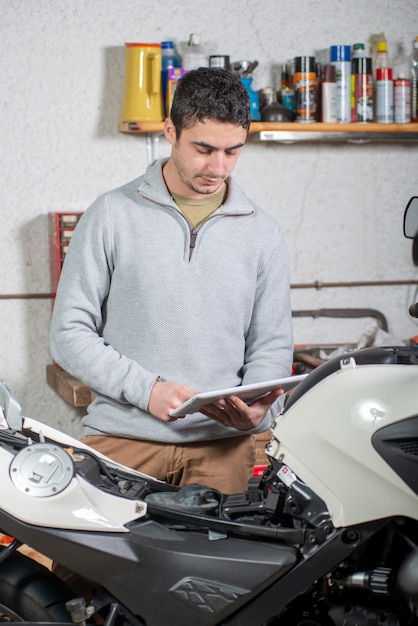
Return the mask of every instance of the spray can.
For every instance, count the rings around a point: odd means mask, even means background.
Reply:
[[[374,117],[374,91],[372,71],[372,59],[367,56],[362,58],[354,58],[352,62],[352,68],[354,79],[354,109],[352,112],[352,122],[372,122]]]
[[[404,78],[399,78],[394,80],[394,119],[395,123],[409,123],[411,120],[411,80]]]
[[[365,47],[364,43],[355,43],[352,47],[351,56],[352,62],[351,60],[352,65],[351,72],[351,105],[352,121],[356,121],[356,117],[355,92],[355,87],[354,70],[353,66],[354,62],[354,59],[361,58],[365,57],[366,55]]]
[[[316,87],[317,81],[315,57],[305,56],[295,57],[294,88],[294,95],[296,122],[316,122]]]
[[[330,64],[322,66],[322,79],[321,83],[322,99],[322,122],[329,123],[337,123],[337,118],[336,108],[337,102],[336,71],[335,67]]]
[[[375,96],[375,114],[377,123],[392,123],[394,120],[394,89],[392,77],[392,68],[378,68],[376,71]]]
[[[283,64],[282,69],[280,85],[280,93],[277,94],[278,101],[291,111],[292,120],[294,116],[294,97],[293,76],[294,72],[288,68],[287,64]],[[294,64],[294,60],[292,66],[292,68]]]
[[[161,43],[161,70],[162,92],[162,99],[165,118],[168,115],[167,104],[168,69],[181,67],[181,58],[175,53],[173,41],[165,41]]]
[[[351,51],[349,45],[336,45],[330,47],[330,63],[335,66],[336,70],[337,96],[337,121],[340,123],[349,123],[351,119]]]

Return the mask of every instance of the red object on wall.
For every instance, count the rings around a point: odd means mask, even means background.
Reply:
[[[50,260],[50,281],[52,300],[52,305],[54,304],[55,296],[58,283],[66,253],[74,230],[83,212],[48,212],[48,219],[49,252]]]

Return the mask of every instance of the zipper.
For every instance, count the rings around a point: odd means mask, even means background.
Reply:
[[[195,245],[198,229],[190,229],[190,235],[189,254],[189,260],[190,262],[195,246]]]
[[[189,262],[190,262],[195,248],[197,235],[202,226],[203,226],[212,219],[219,217],[225,217],[230,214],[213,214],[210,216],[196,228],[192,228],[186,218],[180,210],[180,213],[187,223],[189,227],[190,236],[189,251]]]

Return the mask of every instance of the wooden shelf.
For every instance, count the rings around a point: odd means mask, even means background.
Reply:
[[[119,122],[118,128],[119,132],[134,134],[153,133],[158,132],[163,133],[164,123],[162,120],[161,122]]]
[[[342,133],[372,133],[376,132],[395,133],[402,133],[413,132],[418,134],[418,123],[410,124],[383,124],[371,122],[365,123],[351,123],[345,124],[317,122],[307,123],[289,122],[285,123],[263,122],[251,122],[250,133],[254,133],[266,131],[281,131],[304,132],[321,133],[325,132]]]
[[[69,404],[74,407],[83,408],[81,407],[86,407],[90,404],[94,397],[89,388],[77,379],[72,376],[57,365],[55,363],[47,365],[47,382],[51,388]]]
[[[334,124],[320,123],[287,123],[281,124],[253,122],[250,129],[251,137],[254,141],[266,142],[297,143],[301,142],[348,143],[359,144],[375,142],[388,143],[395,143],[418,142],[418,124],[389,124],[367,123]]]
[[[339,124],[331,124],[318,122],[308,123],[286,122],[288,123],[261,122],[253,121],[249,130],[250,140],[264,142],[280,142],[284,143],[311,142],[344,142],[353,143],[388,142],[402,143],[407,142],[418,142],[418,123],[400,124],[359,123]],[[139,135],[148,134],[162,133],[164,122],[120,122],[118,128],[120,132]]]

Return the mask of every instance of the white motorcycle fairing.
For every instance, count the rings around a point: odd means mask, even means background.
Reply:
[[[75,472],[71,453],[51,444],[45,443],[35,443],[14,455],[0,446],[0,482],[2,486],[2,509],[19,520],[42,527],[81,530],[117,532],[127,532],[125,524],[143,517],[146,513],[146,503],[123,498],[100,491]]]
[[[349,526],[396,515],[417,519],[418,495],[384,459],[373,444],[373,437],[385,428],[417,416],[417,394],[411,394],[411,389],[418,389],[418,367],[396,364],[374,364],[358,365],[354,358],[349,356],[340,360],[340,369],[319,381],[278,417],[273,427],[274,438],[268,447],[268,454],[286,465],[325,502],[335,528]],[[418,419],[410,419],[410,436],[417,436]]]

